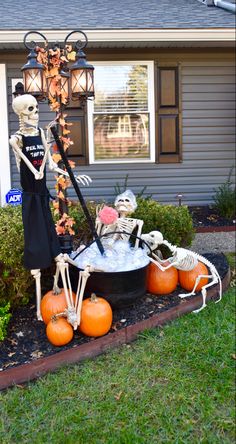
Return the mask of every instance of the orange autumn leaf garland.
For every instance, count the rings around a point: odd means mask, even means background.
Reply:
[[[61,139],[65,152],[73,143],[69,136],[70,132],[69,127],[73,124],[66,121],[67,114],[62,111],[63,106],[67,104],[67,98],[61,87],[61,79],[60,70],[66,62],[75,60],[75,54],[72,49],[71,45],[67,45],[66,50],[63,50],[58,47],[51,49],[36,47],[38,62],[43,64],[45,68],[45,73],[46,77],[51,79],[50,86],[51,95],[49,97],[49,103],[51,111],[56,112],[56,119],[60,125],[61,133]],[[56,223],[56,228],[57,234],[74,234],[74,230],[72,228],[75,222],[73,218],[72,218],[66,213],[61,214],[59,202],[53,202],[54,212],[55,216],[61,216]],[[57,192],[57,198],[64,202],[68,208],[71,204],[70,200],[66,196],[66,190],[70,184],[70,180],[61,175],[56,177],[56,183],[55,188]],[[61,161],[61,156],[57,151],[57,146],[53,145],[54,152],[52,156],[53,160],[57,163]],[[71,168],[75,168],[75,163],[69,160]]]

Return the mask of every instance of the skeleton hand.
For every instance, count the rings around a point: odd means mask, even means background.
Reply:
[[[51,156],[47,156],[49,157],[49,169],[52,171],[56,171],[56,170],[58,167],[57,163],[53,161],[52,157]]]
[[[77,179],[75,180],[83,185],[85,185],[89,186],[92,181],[92,179],[87,175],[79,175],[75,178]]]
[[[44,172],[41,172],[39,171],[34,174],[36,180],[40,180],[43,179],[44,175]]]

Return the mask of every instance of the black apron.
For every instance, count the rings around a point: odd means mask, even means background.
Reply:
[[[20,178],[23,191],[22,198],[22,217],[24,229],[24,266],[28,269],[41,269],[49,267],[53,259],[61,252],[59,243],[49,205],[49,192],[46,186],[46,167],[44,170],[44,177],[40,180],[36,180],[33,173],[29,169],[23,160],[20,161]],[[25,136],[21,134],[23,143],[22,152],[32,164],[36,170],[39,170],[43,160],[45,152],[42,142],[41,133],[41,129],[38,136]]]

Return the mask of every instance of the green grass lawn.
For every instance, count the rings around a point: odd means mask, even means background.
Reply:
[[[209,303],[206,309],[197,315],[190,314],[177,320],[161,329],[154,329],[142,333],[137,341],[93,360],[87,361],[75,366],[64,368],[54,374],[50,374],[33,383],[11,389],[0,394],[0,443],[53,443],[104,444],[207,443],[234,443],[235,346],[234,324],[235,300],[235,254],[227,255],[232,270],[232,286],[225,294],[220,304]]]
[[[234,289],[230,288],[220,304],[209,303],[208,307],[199,314],[190,314],[179,319],[161,329],[154,329],[143,333],[135,343],[122,347],[95,359],[62,369],[25,386],[12,388],[0,394],[0,414],[1,422],[0,443],[55,443],[104,444],[175,443],[234,443],[234,368],[235,364],[234,337]]]

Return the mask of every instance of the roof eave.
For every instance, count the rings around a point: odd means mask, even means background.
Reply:
[[[235,41],[235,30],[232,28],[222,28],[194,29],[189,29],[82,29],[87,35],[90,47],[107,46],[111,47],[128,46],[144,46],[144,45],[157,47],[166,45],[168,42],[172,46],[210,46],[233,46]],[[23,47],[23,40],[25,35],[28,30],[0,30],[0,47],[4,48]],[[48,41],[63,41],[71,30],[49,30],[39,29],[39,31],[46,35]]]

